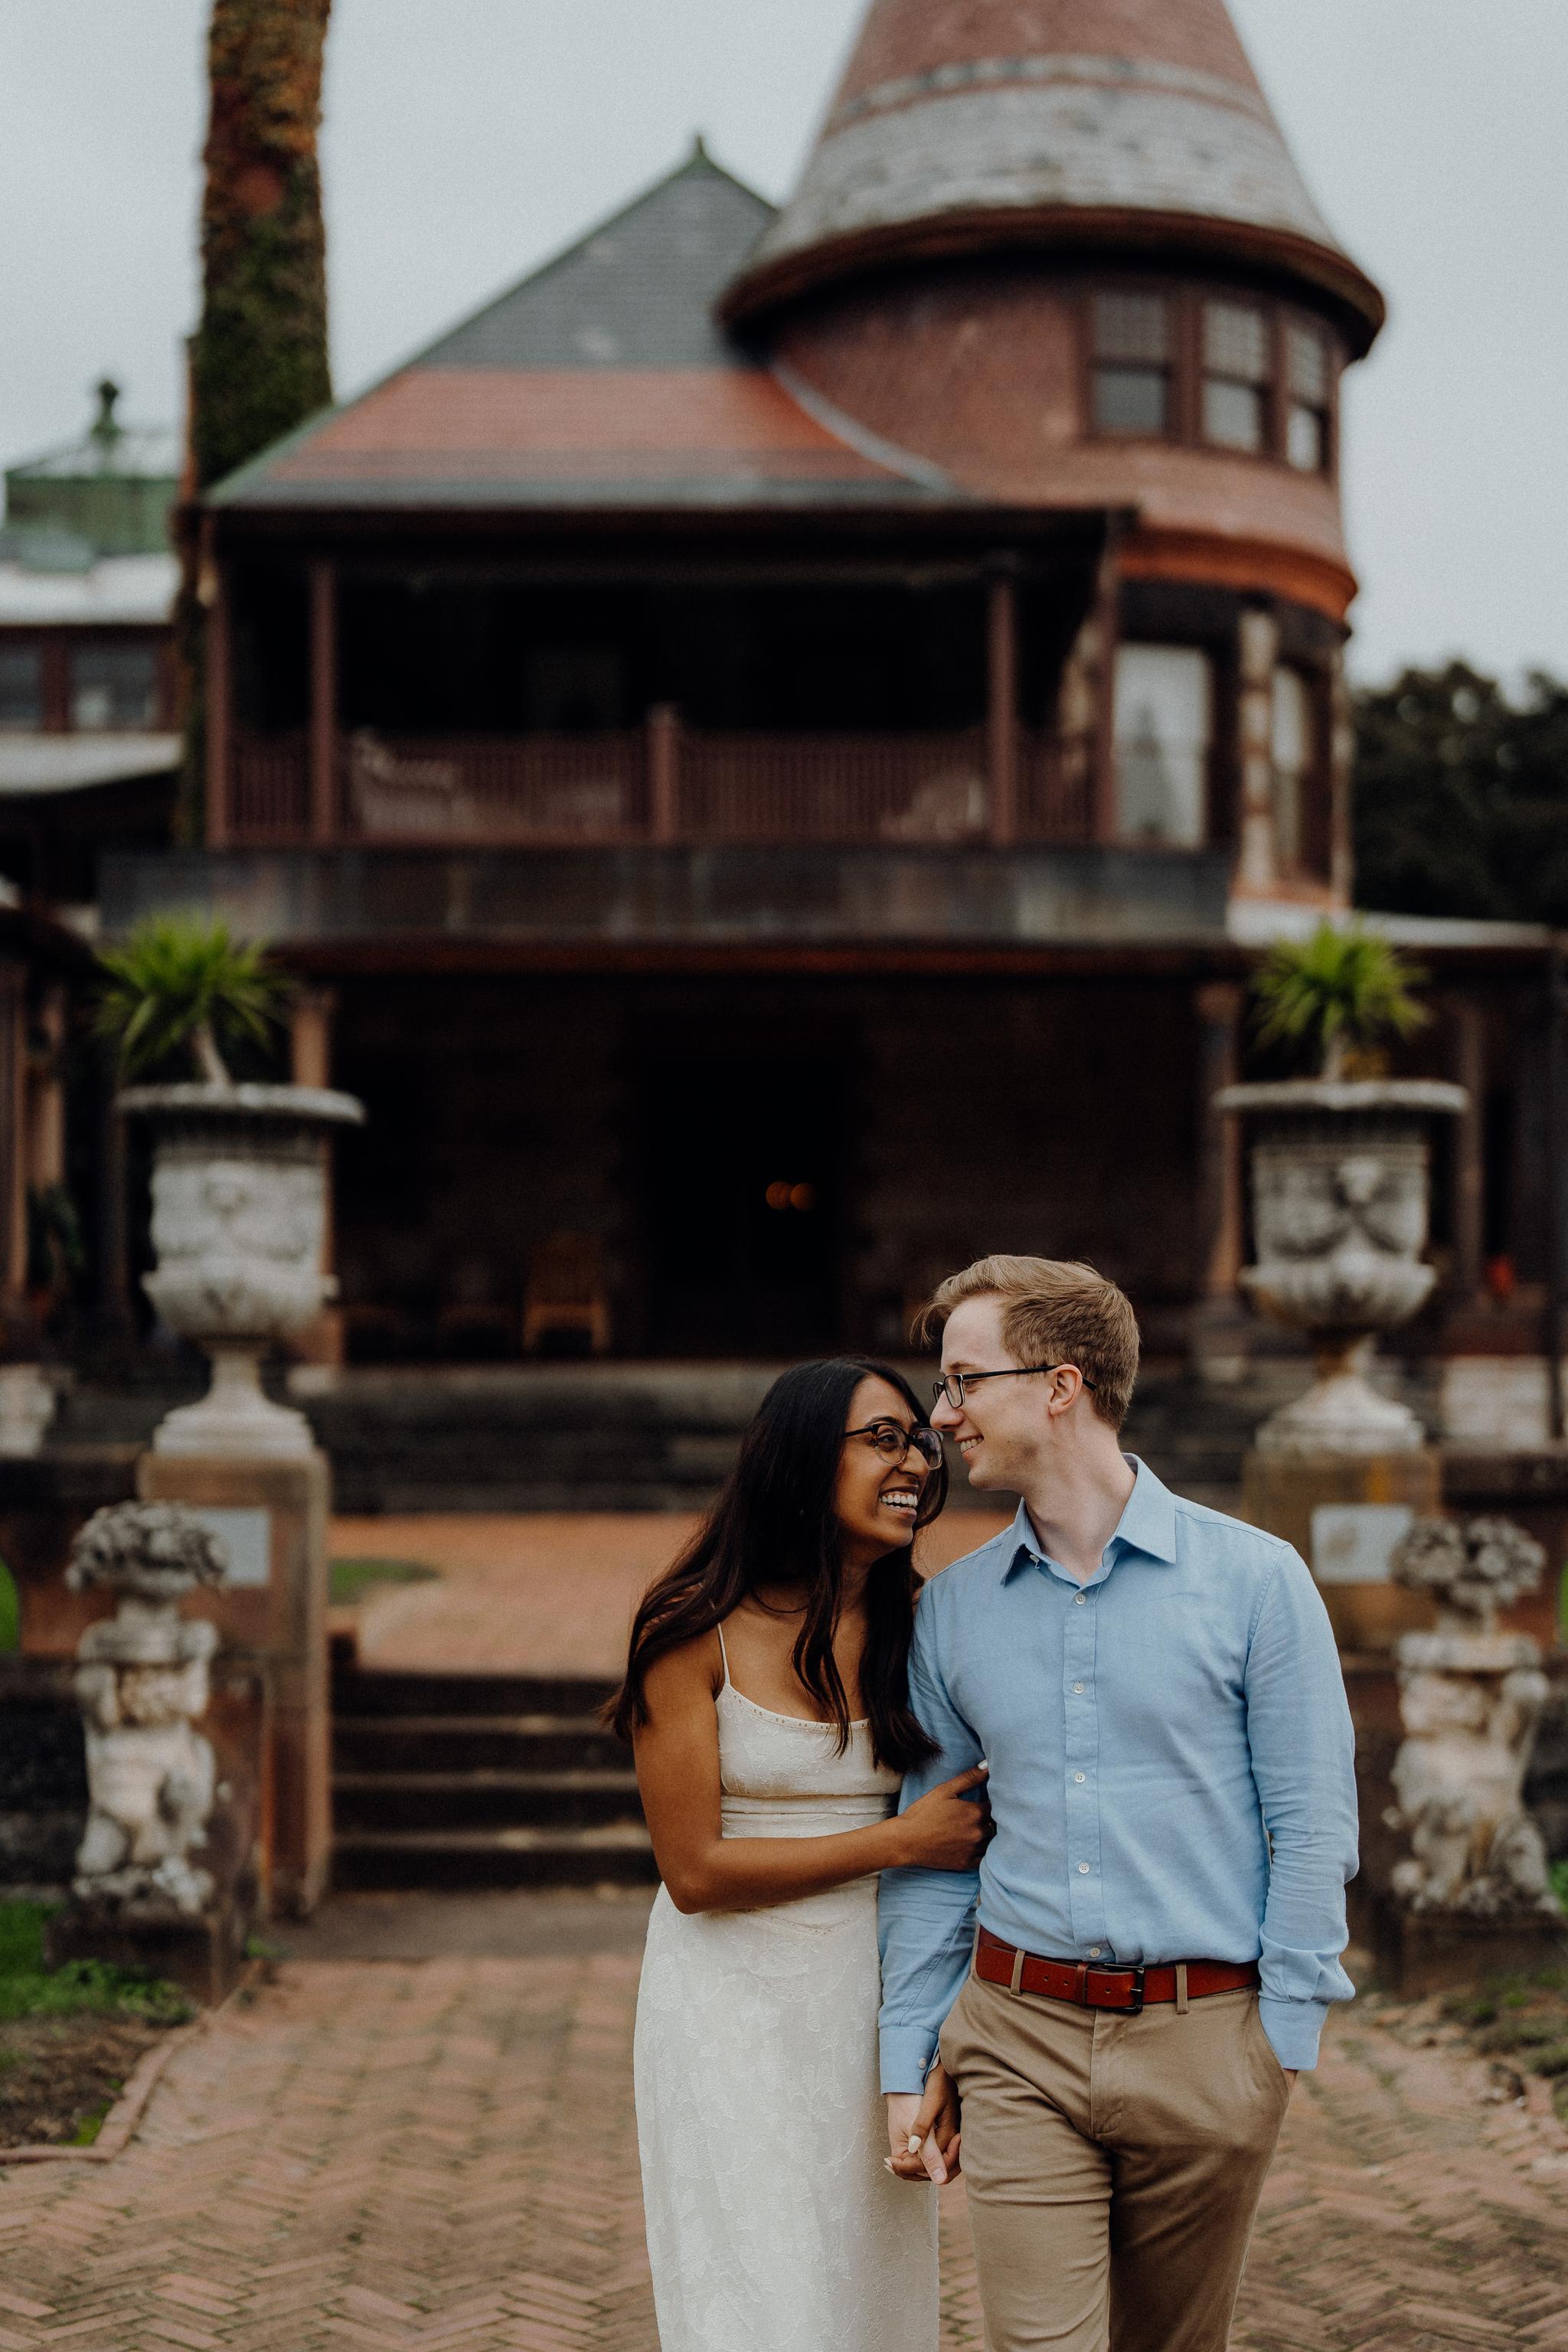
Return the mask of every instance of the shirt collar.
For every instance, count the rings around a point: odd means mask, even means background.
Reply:
[[[1135,1483],[1106,1551],[1116,1546],[1117,1558],[1133,1550],[1169,1565],[1177,1558],[1174,1497],[1159,1478],[1138,1456],[1123,1455],[1135,1471]],[[1022,1500],[1005,1542],[1002,1580],[1005,1581],[1023,1559],[1039,1558],[1037,1540],[1025,1504]]]

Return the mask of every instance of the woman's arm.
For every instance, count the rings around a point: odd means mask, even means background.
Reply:
[[[984,1769],[971,1770],[941,1786],[903,1814],[858,1830],[811,1838],[725,1839],[721,1833],[720,1757],[712,1645],[704,1638],[667,1654],[649,1668],[644,1691],[648,1717],[635,1738],[636,1764],[644,1809],[661,1876],[676,1907],[685,1914],[762,1906],[822,1892],[892,1866],[966,1869],[976,1862],[990,1832],[987,1809],[962,1793],[983,1786]]]

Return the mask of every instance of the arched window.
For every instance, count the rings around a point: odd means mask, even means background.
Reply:
[[[1184,847],[1201,846],[1205,839],[1209,759],[1213,735],[1213,689],[1209,659],[1199,650],[1184,646],[1129,644],[1118,649],[1114,701],[1118,835],[1124,840]]]

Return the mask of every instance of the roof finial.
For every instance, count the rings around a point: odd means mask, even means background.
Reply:
[[[111,379],[106,377],[96,385],[95,390],[99,405],[97,415],[90,429],[92,439],[110,446],[120,438],[123,429],[115,419],[114,410],[121,394],[121,387]]]
[[[694,134],[692,151],[689,160],[691,163],[711,163],[712,160],[703,133],[700,131]]]

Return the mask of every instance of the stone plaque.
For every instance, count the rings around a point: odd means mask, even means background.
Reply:
[[[219,1538],[226,1547],[230,1564],[224,1589],[266,1588],[270,1581],[271,1512],[262,1507],[187,1507],[190,1516]]]
[[[1316,1580],[1323,1585],[1381,1584],[1390,1581],[1389,1561],[1394,1548],[1413,1525],[1415,1514],[1409,1506],[1388,1504],[1330,1504],[1315,1507],[1311,1516],[1311,1566]]]

